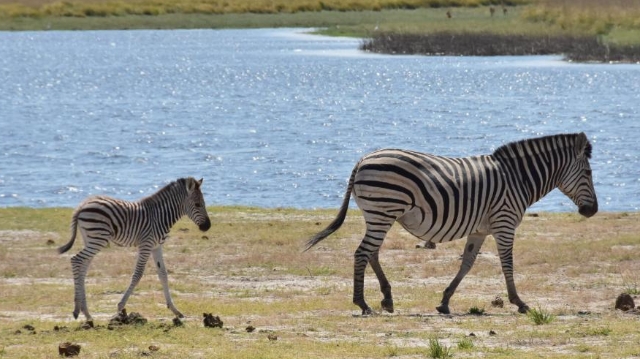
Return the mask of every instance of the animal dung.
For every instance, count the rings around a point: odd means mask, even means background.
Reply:
[[[59,355],[66,357],[73,357],[79,355],[81,347],[79,344],[75,344],[70,342],[66,342],[59,344],[58,351],[59,351]]]
[[[491,302],[492,306],[495,307],[503,308],[504,304],[504,303],[501,297],[500,296],[496,296],[496,298],[492,301]]]
[[[621,293],[617,298],[615,304],[615,309],[619,309],[623,311],[627,311],[631,310],[635,308],[635,304],[633,299],[632,296],[627,293]]]
[[[203,313],[203,318],[204,327],[216,328],[214,327],[222,328],[223,326],[223,321],[218,317],[220,316],[214,316],[210,313]]]

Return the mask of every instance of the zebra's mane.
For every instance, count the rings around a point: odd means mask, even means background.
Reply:
[[[541,152],[547,152],[550,147],[551,151],[568,147],[574,146],[576,140],[580,134],[560,134],[558,135],[554,135],[522,140],[508,143],[499,147],[494,151],[493,156],[500,158],[520,158],[528,154],[524,147],[530,150],[528,151],[535,150],[533,154],[537,154]],[[590,159],[592,151],[592,145],[588,140],[584,150],[584,156]],[[534,143],[538,146],[527,146]]]
[[[176,180],[169,183],[154,193],[146,197],[142,198],[139,202],[149,202],[147,203],[158,201],[162,201],[166,198],[166,194],[171,192],[175,192],[175,189],[180,187],[185,188],[185,194],[186,192],[186,186],[187,178],[180,178]]]

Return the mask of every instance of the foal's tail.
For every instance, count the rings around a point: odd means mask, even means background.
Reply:
[[[61,254],[67,252],[72,247],[74,243],[76,238],[77,228],[78,217],[80,210],[76,209],[73,214],[71,224],[71,237],[69,241],[69,242],[62,246],[57,249],[58,253]]]

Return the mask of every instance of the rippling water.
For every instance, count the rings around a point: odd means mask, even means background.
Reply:
[[[65,32],[0,32],[0,207],[15,206],[45,207],[62,206],[73,207],[90,194],[104,194],[131,200],[150,194],[171,180],[186,176],[205,177],[204,190],[208,204],[229,204],[300,208],[339,207],[352,166],[365,153],[383,147],[399,147],[452,156],[487,154],[506,142],[562,132],[586,132],[594,145],[592,165],[602,211],[632,211],[640,208],[640,65],[567,64],[558,57],[423,57],[371,55],[358,52],[359,40],[329,38],[302,34],[298,29],[262,30],[99,31]],[[559,211],[575,210],[573,204],[556,190],[533,208],[540,210]]]

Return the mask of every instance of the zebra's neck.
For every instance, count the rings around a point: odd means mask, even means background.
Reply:
[[[503,167],[511,188],[523,211],[557,187],[558,182],[569,162],[574,158],[573,151],[573,145],[576,135],[555,135],[510,143],[500,147],[494,152],[493,156]]]
[[[161,224],[163,230],[168,231],[181,217],[185,215],[185,211],[183,203],[187,195],[185,186],[178,181],[175,181],[164,187],[154,194],[141,200],[140,204],[152,217],[156,219],[156,224]]]

